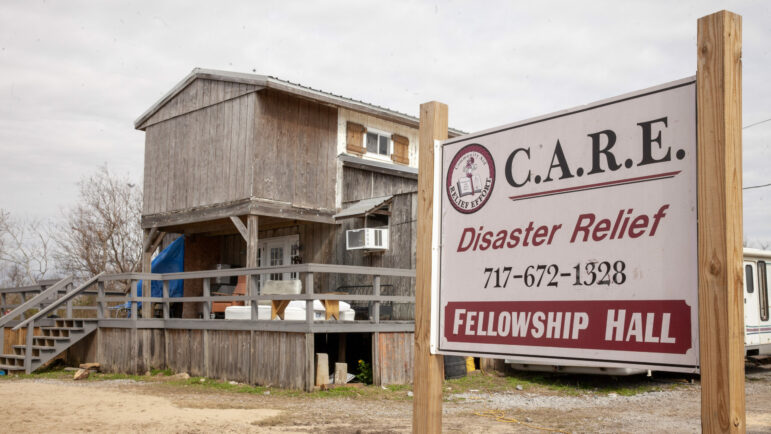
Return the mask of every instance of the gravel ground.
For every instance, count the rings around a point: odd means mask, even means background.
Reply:
[[[264,432],[287,433],[371,433],[411,431],[412,402],[407,390],[391,392],[387,399],[374,399],[370,396],[321,397],[302,394],[296,396],[237,393],[151,382],[123,380],[75,382],[69,380],[25,379],[0,381],[0,416],[9,432]],[[467,392],[448,395],[443,406],[443,431],[453,433],[546,432],[536,428],[570,432],[629,433],[700,432],[700,384],[682,383],[671,389],[664,380],[661,389],[630,396],[590,392],[583,393],[535,387],[492,393]],[[771,433],[771,363],[747,368],[746,394],[748,433]]]

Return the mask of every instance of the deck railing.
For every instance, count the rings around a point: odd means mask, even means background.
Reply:
[[[8,324],[16,329],[40,321],[53,314],[72,317],[74,310],[84,311],[79,317],[99,319],[101,325],[120,328],[164,328],[280,330],[304,332],[327,331],[362,331],[379,330],[381,325],[404,331],[413,330],[414,322],[410,320],[381,320],[380,309],[382,303],[414,304],[415,295],[383,295],[381,288],[393,289],[392,284],[382,284],[382,279],[410,279],[409,288],[414,284],[415,270],[307,263],[286,266],[197,271],[176,273],[146,273],[100,274],[74,289],[69,279],[62,288],[40,285],[28,287],[0,289],[0,299],[4,307],[3,312],[14,306],[16,320]],[[322,321],[314,319],[314,300],[328,302],[333,300],[368,304],[370,308],[368,319],[349,321],[338,320]],[[258,277],[278,273],[293,273],[300,277],[302,288],[301,294],[263,294],[258,289]],[[305,301],[305,320],[276,320],[259,315],[259,305],[261,301],[273,303],[280,301]],[[225,320],[212,318],[212,305],[216,302],[238,302],[250,307],[250,320]],[[211,290],[215,279],[239,277],[246,276],[249,290],[246,295],[216,295]],[[314,279],[328,274],[356,276],[356,285],[340,285],[340,289],[356,287],[356,293],[335,293],[336,287],[327,287],[320,293]],[[176,280],[191,281],[200,280],[203,291],[201,296],[169,297],[170,283]],[[200,305],[201,318],[172,318],[170,306],[174,303],[191,303]],[[25,316],[19,304],[7,304],[6,296],[13,293],[26,294],[21,306],[33,301],[38,312],[30,311]],[[139,307],[142,302],[162,307],[157,317],[142,318]],[[151,297],[152,282],[161,282],[162,292],[160,297]],[[131,289],[125,293],[106,289],[117,287],[121,282]],[[123,306],[127,312],[124,318],[116,317],[116,306]],[[140,280],[144,288],[142,297],[137,294]],[[0,321],[7,323],[12,319],[0,317]]]
[[[258,317],[259,301],[305,301],[305,321],[285,320],[281,324],[296,326],[303,322],[308,329],[315,324],[324,323],[314,319],[313,300],[328,301],[368,302],[372,306],[370,319],[362,321],[336,321],[335,324],[350,323],[380,324],[380,303],[414,303],[414,295],[381,295],[382,278],[415,278],[415,271],[410,269],[400,269],[307,263],[283,266],[199,271],[176,273],[129,273],[101,276],[96,282],[98,295],[96,299],[97,319],[110,319],[110,326],[121,327],[139,327],[152,321],[178,321],[177,327],[191,328],[209,328],[204,324],[216,322],[221,326],[227,323],[249,322],[255,326],[272,324],[268,329],[276,329],[276,322],[268,318]],[[314,276],[324,274],[355,275],[371,283],[371,294],[346,294],[315,291]],[[296,273],[302,282],[302,294],[261,294],[258,290],[258,277],[278,273]],[[251,320],[228,320],[224,323],[211,317],[213,302],[239,302],[251,307]],[[246,276],[249,289],[247,295],[214,295],[211,291],[213,279],[232,277]],[[170,282],[175,280],[200,280],[202,284],[202,296],[169,297]],[[200,318],[171,318],[171,303],[192,303],[202,305]],[[131,291],[121,296],[109,296],[104,294],[105,284],[117,281],[127,282]],[[162,313],[159,318],[140,318],[139,303],[160,304]],[[126,306],[128,313],[127,318],[113,318],[110,307]],[[160,297],[149,297],[151,282],[162,282],[162,293]],[[386,323],[412,323],[412,321],[387,320]],[[143,296],[138,296],[138,285],[142,280]],[[367,285],[356,285],[360,288]]]

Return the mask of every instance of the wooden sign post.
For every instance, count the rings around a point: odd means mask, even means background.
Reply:
[[[438,102],[429,102],[421,105],[420,110],[419,143],[418,212],[418,232],[416,254],[415,347],[414,372],[413,433],[441,433],[442,397],[442,386],[444,375],[443,356],[430,354],[431,295],[433,206],[439,206],[439,198],[434,198],[434,141],[448,139],[448,106]]]
[[[697,218],[679,227],[674,235],[693,227],[694,220],[698,221],[698,269],[699,359],[693,358],[690,368],[700,365],[702,392],[701,420],[703,432],[745,432],[742,239],[741,82],[741,17],[726,10],[698,19],[698,64],[696,82],[697,159],[696,170],[697,186],[693,187],[693,171],[684,179],[690,193],[697,188]],[[415,345],[413,433],[441,433],[443,356],[431,354],[432,294],[432,236],[445,237],[444,229],[432,235],[434,207],[442,206],[443,195],[435,196],[435,140],[447,140],[448,106],[435,101],[421,105],[420,123],[418,197],[418,233],[416,259]],[[487,171],[468,173],[480,187],[463,189],[459,183],[457,197],[468,196],[473,201],[457,204],[456,211],[467,214],[478,211],[494,193],[492,186],[497,176],[493,163],[501,143],[491,142],[491,151],[477,143],[456,151],[456,156],[474,152],[479,161],[472,164],[485,167]],[[693,104],[693,80],[688,78],[670,89],[690,87],[691,93],[674,99],[665,105]],[[667,282],[676,289],[693,290],[695,284],[695,267],[686,273],[692,279],[678,286],[676,282],[682,273],[670,275]],[[470,315],[463,330],[470,330],[471,345],[485,344],[476,336],[490,336],[479,327],[470,329]],[[445,143],[444,151],[480,136],[468,135]],[[498,318],[498,336],[508,335],[505,316]],[[511,172],[512,162],[518,151],[526,152],[529,161],[531,156],[528,149],[518,149],[509,155],[506,171]],[[509,172],[507,180],[511,186],[522,187],[531,177],[514,181]],[[560,146],[559,159],[563,174],[570,171]],[[697,252],[695,248],[677,257],[686,261],[693,260]],[[662,147],[661,131],[658,138],[648,137],[648,153],[653,142]],[[659,219],[665,210],[674,216],[675,209],[668,204],[659,209]],[[444,336],[460,334],[460,327],[444,329]],[[437,288],[445,305],[447,293],[440,282]],[[644,163],[671,161],[668,150],[665,157]],[[671,255],[682,242],[664,248]],[[693,144],[693,126],[684,140]],[[562,190],[551,190],[541,195],[578,188],[570,186]],[[512,131],[518,125],[512,124],[499,131]],[[462,346],[448,352],[470,352]],[[614,321],[606,322],[605,341],[611,341],[606,326]],[[635,119],[631,119],[637,126],[650,124]],[[692,112],[680,124],[693,121]],[[687,155],[681,149],[677,158],[681,160]],[[677,341],[667,334],[667,345]],[[638,105],[634,114],[649,107]],[[586,343],[586,338],[573,337],[580,343]],[[680,342],[695,344],[690,337]],[[685,209],[693,215],[693,204]],[[690,292],[691,306],[697,302]],[[486,307],[488,315],[493,315],[492,308]],[[458,323],[459,314],[450,316]],[[625,168],[634,166],[631,158]],[[664,300],[652,300],[658,306]],[[448,167],[454,168],[457,157]],[[656,92],[635,95],[642,97]],[[488,130],[486,140],[492,140]],[[590,323],[587,315],[585,327]]]
[[[702,396],[701,415],[703,432],[745,432],[744,339],[742,252],[742,218],[741,39],[741,17],[726,10],[698,19],[697,93],[698,169],[698,240],[700,336],[700,359]]]

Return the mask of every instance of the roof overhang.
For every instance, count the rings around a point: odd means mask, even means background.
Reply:
[[[361,217],[376,214],[389,214],[388,209],[393,200],[393,195],[385,196],[365,199],[353,202],[343,209],[338,213],[333,216],[335,220],[354,217]]]
[[[194,81],[199,78],[211,80],[254,85],[261,89],[272,89],[332,106],[341,107],[398,123],[415,128],[419,128],[419,119],[415,117],[393,110],[300,85],[269,76],[208,69],[196,68],[139,117],[134,123],[135,129],[142,129],[143,124],[161,108]],[[450,128],[448,132],[450,138],[466,134],[462,131]]]

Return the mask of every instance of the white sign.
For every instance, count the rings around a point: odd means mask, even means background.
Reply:
[[[581,107],[444,141],[437,153],[435,200],[441,200],[434,236],[438,267],[434,284],[432,328],[432,351],[440,353],[516,359],[524,362],[584,366],[632,367],[693,372],[698,365],[697,217],[696,156],[696,89],[694,77]]]

